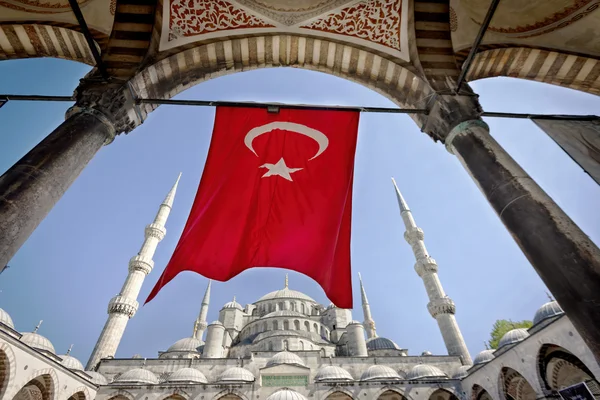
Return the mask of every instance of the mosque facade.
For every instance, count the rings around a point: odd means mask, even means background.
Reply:
[[[8,312],[0,308],[0,400],[183,400],[364,400],[534,400],[560,397],[558,390],[585,382],[591,396],[600,399],[600,367],[593,354],[555,300],[541,306],[533,317],[533,326],[529,329],[514,329],[505,334],[495,350],[484,350],[471,359],[455,317],[456,306],[444,291],[437,273],[438,267],[425,248],[423,232],[416,224],[409,207],[394,183],[402,218],[406,228],[405,238],[415,253],[415,271],[422,279],[429,298],[428,311],[437,322],[448,354],[436,355],[426,352],[416,355],[387,338],[378,335],[365,288],[360,280],[363,322],[356,321],[350,310],[320,304],[305,294],[290,288],[287,277],[282,288],[265,295],[251,304],[243,305],[234,299],[221,307],[217,321],[207,323],[211,286],[207,286],[191,336],[182,338],[150,360],[135,356],[128,359],[114,357],[129,319],[135,315],[138,307],[137,297],[145,277],[153,268],[152,258],[158,244],[165,234],[165,224],[172,206],[177,186],[177,182],[163,201],[153,222],[145,228],[145,240],[139,252],[129,261],[129,273],[120,293],[109,301],[107,320],[86,367],[69,353],[58,355],[50,340],[39,334],[40,325],[32,332],[17,331]]]

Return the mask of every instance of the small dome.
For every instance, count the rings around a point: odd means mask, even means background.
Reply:
[[[134,354],[132,357],[132,359],[142,359],[143,357],[139,354]]]
[[[83,371],[84,369],[82,363],[77,359],[67,354],[58,356],[62,359],[61,364],[67,368],[72,370],[76,370]]]
[[[564,314],[564,312],[560,306],[556,301],[552,301],[544,304],[537,310],[533,319],[533,324],[536,325],[546,319],[560,315]]]
[[[48,339],[41,335],[35,332],[28,332],[22,334],[21,341],[24,343],[37,350],[46,351],[55,354],[55,350],[53,345]]]
[[[192,368],[182,368],[173,373],[167,380],[167,382],[181,382],[202,383],[208,383],[207,379],[203,373],[196,369]]]
[[[362,323],[356,320],[352,320],[347,324],[350,325],[362,325]]]
[[[269,396],[268,396],[266,400],[307,400],[306,397],[297,392],[287,388],[283,388],[275,392]]]
[[[325,366],[319,369],[314,379],[317,382],[329,382],[350,381],[354,380],[348,371],[342,368],[337,366],[329,365],[330,366]]]
[[[197,352],[199,347],[205,343],[193,337],[187,337],[176,341],[173,345],[168,348],[167,352]]]
[[[222,308],[223,309],[237,309],[241,311],[243,311],[243,308],[241,304],[237,303],[237,302],[234,297],[234,300],[225,304]]]
[[[490,361],[495,357],[493,353],[494,353],[494,350],[487,349],[482,351],[475,357],[473,361],[474,365],[476,365],[486,363]]]
[[[430,356],[433,354],[429,351],[423,351],[421,354],[421,356]]]
[[[286,287],[286,288],[279,290],[271,292],[261,297],[257,302],[269,300],[282,299],[289,299],[304,300],[309,301],[315,303],[313,299],[306,295],[300,292],[290,289]]]
[[[425,364],[419,364],[415,366],[408,372],[407,377],[408,381],[409,380],[439,378],[447,379],[447,375],[438,368],[434,366]]]
[[[220,376],[218,380],[221,382],[253,382],[255,379],[254,375],[246,369],[239,367],[232,367],[223,372]]]
[[[99,372],[91,371],[85,371],[85,375],[86,374],[91,377],[91,382],[99,386],[102,385],[107,385],[108,383],[107,379],[100,373]]]
[[[210,326],[211,325],[218,325],[223,326],[223,323],[219,322],[221,321],[216,320],[212,322],[208,325]]]
[[[457,371],[452,375],[452,379],[461,379],[467,376],[468,375],[468,371],[470,367],[469,365],[463,365],[459,367],[458,367]]]
[[[12,329],[14,329],[14,324],[9,314],[4,310],[0,308],[0,323],[2,323]]]
[[[267,367],[283,364],[287,364],[305,366],[305,364],[301,358],[297,355],[293,353],[286,351],[281,351],[273,356],[267,363]]]
[[[529,336],[529,334],[527,330],[523,328],[518,328],[510,331],[505,334],[502,337],[499,342],[498,349],[508,345],[519,342],[523,340]]]
[[[114,383],[127,383],[150,384],[158,384],[159,381],[155,374],[150,371],[146,369],[140,368],[135,368],[124,373],[115,379]]]
[[[378,338],[373,338],[368,340],[366,344],[368,350],[382,350],[391,349],[400,350],[399,346],[396,343],[389,339],[381,337],[376,337]]]
[[[390,380],[400,380],[401,378],[397,372],[391,368],[383,365],[372,365],[363,373],[360,379],[362,381]]]

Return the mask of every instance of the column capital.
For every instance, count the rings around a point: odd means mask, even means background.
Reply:
[[[445,140],[445,145],[446,149],[449,153],[454,154],[452,143],[456,136],[466,134],[472,133],[472,128],[481,128],[489,132],[489,127],[487,123],[480,119],[474,119],[461,122],[452,128],[448,134]]]
[[[422,131],[428,134],[436,141],[440,141],[445,142],[447,137],[452,129],[456,126],[465,121],[474,120],[479,120],[483,111],[478,100],[478,96],[469,89],[468,92],[462,95],[440,94],[435,94],[432,100],[432,105],[426,120],[422,127]]]

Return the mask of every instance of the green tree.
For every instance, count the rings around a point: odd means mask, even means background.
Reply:
[[[500,340],[504,334],[513,329],[520,328],[530,328],[533,324],[531,320],[526,320],[515,322],[516,321],[507,320],[501,319],[503,320],[497,320],[494,324],[492,330],[490,334],[490,339],[488,344],[491,349],[497,349]]]

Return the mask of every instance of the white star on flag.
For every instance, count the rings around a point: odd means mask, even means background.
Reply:
[[[266,163],[259,167],[262,168],[266,168],[269,170],[261,178],[272,176],[280,176],[289,181],[293,181],[290,174],[299,171],[303,168],[289,168],[285,163],[284,159],[282,158],[275,164]]]

